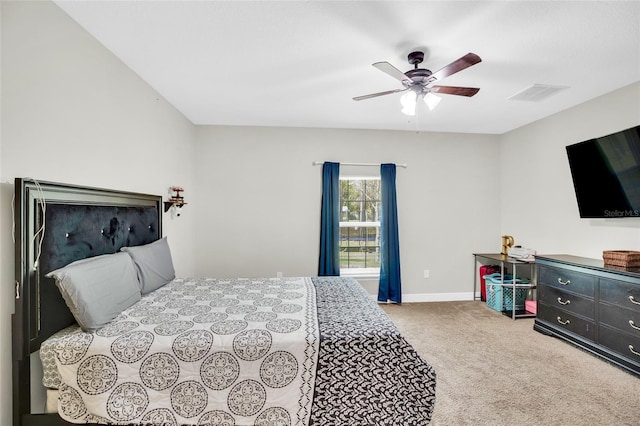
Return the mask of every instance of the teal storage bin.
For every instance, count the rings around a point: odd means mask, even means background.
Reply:
[[[484,276],[486,284],[486,305],[499,312],[508,311],[513,311],[513,288],[507,286],[503,286],[502,283],[507,284],[513,282],[513,276],[509,274],[505,274],[503,282],[501,280],[501,273],[490,274]],[[515,311],[524,310],[525,306],[525,301],[527,296],[528,288],[516,288],[516,300]],[[528,280],[516,277],[514,281],[518,284],[527,284]]]

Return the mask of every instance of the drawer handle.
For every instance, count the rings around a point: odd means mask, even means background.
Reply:
[[[568,319],[565,321],[562,320],[561,317],[558,316],[557,318],[557,322],[561,324],[562,325],[567,325],[571,323],[569,319]]]
[[[564,281],[559,277],[558,278],[558,283],[562,285],[568,285],[572,282],[570,280]]]
[[[634,321],[633,320],[629,320],[629,325],[633,328],[637,330],[640,330],[640,327],[635,325]]]
[[[640,356],[640,352],[634,350],[634,349],[633,345],[629,345],[628,347],[631,352],[636,355]]]
[[[559,304],[563,305],[567,305],[571,303],[571,301],[569,300],[563,301],[561,297],[558,297],[557,300]]]
[[[639,305],[640,305],[640,301],[638,301],[633,297],[635,296],[632,295],[628,296],[629,300],[633,303]]]

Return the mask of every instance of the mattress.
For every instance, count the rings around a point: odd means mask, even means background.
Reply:
[[[184,353],[205,353],[189,367],[194,371],[201,371],[203,363],[220,372],[215,380],[202,375],[199,380],[185,379],[187,366],[180,365],[180,378],[166,385],[166,391],[140,404],[143,408],[128,410],[126,423],[139,424],[152,420],[164,424],[213,424],[217,421],[228,421],[232,424],[265,424],[276,421],[280,424],[315,425],[337,424],[422,425],[429,423],[435,402],[436,375],[433,369],[403,337],[385,313],[354,279],[341,277],[315,277],[310,278],[203,280],[179,279],[145,297],[105,328],[117,326],[122,332],[109,337],[111,346],[119,339],[122,351],[131,353],[128,363],[111,359],[117,367],[132,370],[130,377],[141,376],[151,357],[160,362],[160,353],[174,354],[175,338],[153,335],[153,342],[165,341],[163,345],[138,355],[145,347],[142,331],[152,333],[167,321],[190,321],[210,331],[230,327],[226,336],[213,333],[215,345],[204,351],[196,340],[180,339]],[[89,394],[102,386],[72,375],[62,379],[60,372],[73,363],[76,374],[80,365],[105,354],[91,352],[99,334],[113,334],[103,329],[93,334],[71,328],[62,331],[43,344],[41,349],[44,371],[43,384],[49,388],[59,388],[58,404],[60,416],[75,423],[98,422],[126,422],[109,416],[109,409],[94,413],[95,403],[108,407],[108,401],[124,401],[129,397],[139,397],[139,386],[145,387],[145,380],[115,379],[108,392],[99,398]],[[245,358],[256,358],[255,366],[248,368],[246,375],[229,376],[231,356],[234,352],[233,341],[240,334],[252,330],[255,344],[268,322],[274,320],[284,330],[301,321],[296,344],[286,338],[279,345],[244,347],[252,354],[243,353]],[[314,313],[307,321],[292,317],[292,310]],[[291,344],[299,345],[295,356],[283,356]],[[214,337],[227,336],[231,346],[220,346]],[[123,418],[124,404],[119,402],[118,409],[110,410]],[[182,403],[172,404],[171,392],[180,396]],[[190,315],[191,319],[175,318],[178,311]],[[114,390],[124,383],[137,383],[120,391]],[[234,329],[230,324],[248,323],[244,329]],[[203,388],[208,402],[202,403],[203,394],[197,394]],[[177,387],[186,381],[192,384],[175,391]],[[82,379],[90,384],[81,388],[78,384]],[[271,372],[263,376],[268,384],[261,379],[261,371]],[[166,378],[155,377],[160,383],[166,382]],[[285,387],[298,388],[291,394]],[[174,336],[194,331],[190,328]],[[148,315],[139,316],[143,307]],[[267,395],[261,397],[260,385]],[[160,313],[158,303],[166,307]],[[196,303],[177,301],[193,299]],[[241,382],[252,386],[238,387]],[[275,335],[273,321],[270,332]],[[153,376],[163,369],[154,369]],[[162,367],[172,367],[166,361]],[[170,301],[173,308],[165,309]],[[219,384],[211,387],[212,380]]]

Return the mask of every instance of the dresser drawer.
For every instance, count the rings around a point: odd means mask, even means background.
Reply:
[[[624,333],[601,324],[598,328],[599,334],[599,341],[598,343],[640,364],[640,336],[635,336]]]
[[[635,284],[627,282],[601,278],[599,285],[599,292],[600,300],[626,308],[632,309],[640,312],[640,284]]]
[[[600,303],[599,308],[599,322],[636,336],[640,339],[640,310],[635,310],[625,309],[615,305]]]
[[[594,322],[587,320],[554,307],[547,305],[539,300],[537,311],[537,317],[555,326],[556,328],[574,333],[584,337],[590,340],[594,340]]]
[[[573,314],[577,314],[593,320],[595,316],[595,303],[593,299],[586,298],[572,293],[569,293],[557,288],[545,285],[540,285],[538,288],[538,300],[550,306]]]
[[[595,295],[595,288],[596,278],[593,276],[569,270],[544,266],[539,266],[538,283],[558,288],[575,293],[584,295],[593,298]]]

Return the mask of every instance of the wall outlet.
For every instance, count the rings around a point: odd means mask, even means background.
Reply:
[[[276,274],[277,278],[281,278],[283,277],[283,273],[281,272],[277,272]]]
[[[423,275],[424,278],[429,278],[430,276],[430,271],[427,269],[425,269]]]

